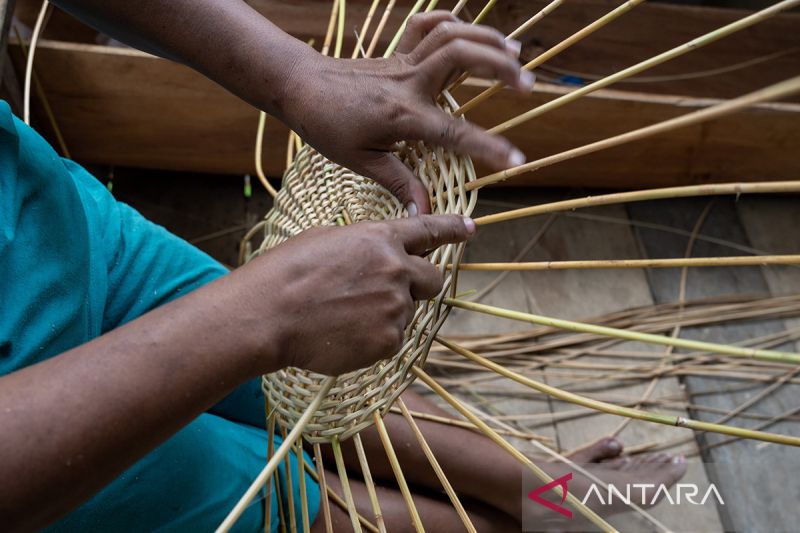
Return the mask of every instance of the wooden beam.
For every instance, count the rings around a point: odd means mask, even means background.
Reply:
[[[795,75],[800,61],[800,13],[793,12],[779,15],[709,46],[672,61],[615,87],[621,89],[651,93],[676,94],[703,97],[731,98]],[[571,71],[577,73],[579,78],[592,80],[591,75],[603,77],[751,14],[749,10],[645,2],[584,40],[560,54],[544,65],[539,77],[557,78]],[[524,38],[523,57],[532,58],[620,4],[620,0],[570,0],[562,5],[556,12],[540,21]],[[504,0],[504,9],[493,11],[486,23],[508,32],[550,0]],[[684,78],[688,74],[709,73],[776,54],[785,52],[785,55],[739,69],[705,76]],[[642,78],[660,77],[664,79],[643,82]]]
[[[43,40],[37,53],[37,71],[75,159],[83,162],[137,167],[229,173],[250,173],[254,170],[253,154],[257,111],[210,81],[183,66],[133,50]],[[653,139],[602,152],[536,172],[521,183],[549,185],[575,185],[605,187],[650,187],[711,181],[796,179],[800,172],[800,104],[784,103],[764,106],[711,123],[666,134]],[[530,160],[710,105],[713,100],[606,90],[598,92],[509,132],[509,138],[525,151]],[[508,91],[502,92],[488,105],[478,107],[467,117],[485,127],[567,92],[567,88],[541,83],[530,96]],[[265,168],[269,176],[282,174],[287,129],[275,119],[269,119],[265,139]],[[456,94],[461,101],[476,94],[485,84],[469,81]],[[22,53],[13,42],[9,48],[17,65],[21,67]]]

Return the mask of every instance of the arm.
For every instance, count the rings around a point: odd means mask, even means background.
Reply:
[[[325,156],[383,184],[408,206],[411,202],[420,213],[430,212],[427,191],[391,152],[396,141],[421,140],[466,154],[497,170],[524,163],[524,155],[501,136],[492,135],[465,121],[448,116],[436,107],[436,96],[464,70],[486,79],[498,79],[519,90],[531,90],[533,74],[521,70],[517,58],[520,43],[506,42],[500,33],[489,28],[461,23],[447,12],[437,11],[413,16],[395,54],[387,59],[335,59],[324,57],[307,45],[289,36],[240,0],[54,0],[55,4],[104,32],[131,45],[186,64],[215,81],[254,106],[282,120]]]
[[[88,343],[46,361],[0,378],[0,515],[7,530],[36,529],[46,525],[84,501],[128,467],[244,381],[291,364],[332,375],[368,365],[397,351],[405,328],[413,316],[413,299],[429,299],[441,289],[441,273],[418,255],[443,243],[464,240],[475,228],[456,216],[428,217],[309,230],[236,271]]]

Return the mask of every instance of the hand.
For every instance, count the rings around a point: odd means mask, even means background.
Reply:
[[[397,141],[420,140],[468,155],[497,170],[524,163],[524,155],[503,137],[490,134],[464,120],[450,117],[436,106],[436,97],[465,70],[480,78],[497,79],[519,90],[530,91],[534,80],[531,73],[519,70],[519,43],[506,42],[501,33],[491,28],[463,23],[444,10],[412,16],[395,54],[388,59],[333,59],[316,54],[296,64],[286,86],[283,106],[284,118],[303,139],[327,157],[361,174],[374,179],[398,197],[412,214],[430,212],[428,195],[423,185],[401,161],[391,153]]]
[[[405,329],[413,317],[415,308],[414,301],[432,298],[442,289],[442,274],[421,255],[443,244],[463,241],[476,231],[473,221],[454,215],[442,216],[424,216],[381,222],[364,222],[346,227],[322,227],[308,230],[254,260],[231,276],[245,274],[252,277],[245,282],[250,289],[249,301],[257,307],[266,303],[274,312],[269,319],[262,315],[260,333],[263,345],[255,351],[260,354],[277,353],[283,366],[295,366],[330,375],[335,375],[366,366],[393,355],[401,346]],[[274,336],[263,334],[263,325],[268,319],[274,327]],[[249,302],[242,302],[243,308],[252,308]]]

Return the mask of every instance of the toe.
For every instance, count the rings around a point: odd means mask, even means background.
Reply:
[[[620,455],[623,449],[623,445],[618,439],[611,437],[604,437],[576,451],[569,458],[578,463],[592,463],[614,458]]]

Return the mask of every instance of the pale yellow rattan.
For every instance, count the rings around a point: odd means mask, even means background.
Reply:
[[[453,272],[445,267],[449,263],[458,264],[464,245],[443,245],[428,257],[443,273],[445,280],[443,291],[434,300],[418,303],[414,318],[407,329],[403,348],[392,357],[365,368],[340,376],[304,431],[304,437],[311,442],[328,442],[335,436],[343,440],[373,424],[372,413],[376,411],[383,415],[414,378],[409,367],[423,364],[435,334],[444,321],[450,308],[442,305],[442,297],[455,291]],[[291,167],[287,169],[273,207],[266,216],[264,240],[251,259],[306,229],[321,225],[401,218],[407,215],[402,205],[392,194],[375,182],[330,161],[306,144],[298,153]],[[471,214],[477,199],[477,190],[466,191],[465,184],[476,179],[471,160],[438,147],[434,148],[419,142],[407,142],[396,153],[428,189],[434,214]],[[270,406],[276,412],[278,423],[291,428],[307,407],[325,376],[296,368],[287,368],[263,377],[262,386]],[[448,111],[458,107],[450,96],[445,93]]]

